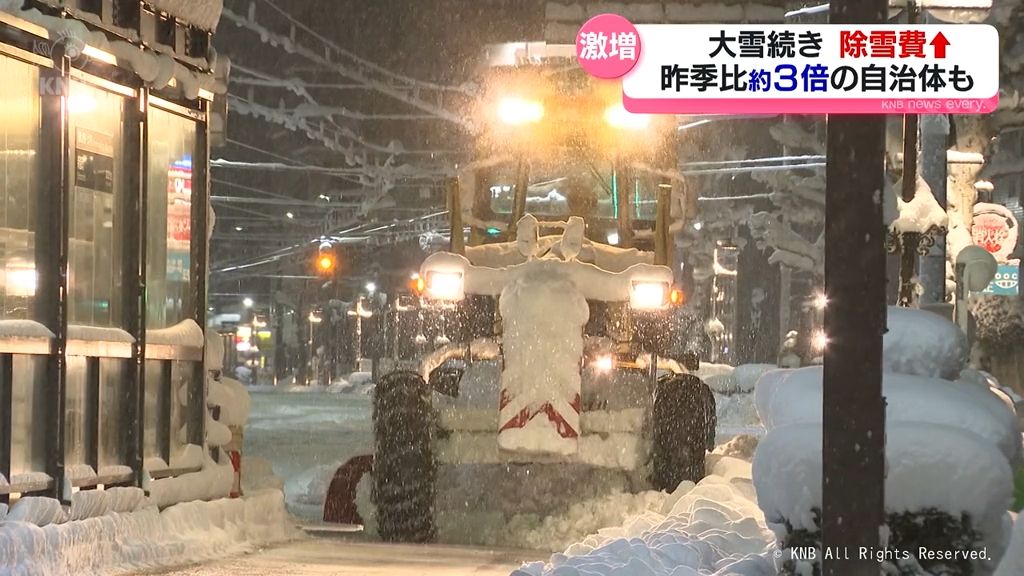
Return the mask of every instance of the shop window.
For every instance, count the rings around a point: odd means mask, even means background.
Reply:
[[[121,321],[121,297],[123,288],[124,198],[126,194],[122,166],[122,143],[124,98],[79,82],[72,82],[68,99],[71,191],[69,253],[69,324],[119,328]]]
[[[88,447],[92,445],[94,439],[92,427],[88,417],[89,407],[94,401],[92,396],[94,391],[89,389],[87,381],[87,358],[71,356],[67,358],[66,372],[65,437],[65,462],[67,466],[90,464],[88,457]]]
[[[127,464],[128,446],[128,432],[131,424],[129,415],[134,414],[135,408],[130,405],[129,382],[127,374],[128,362],[122,359],[100,359],[100,377],[99,462],[100,470],[109,466],[122,466]]]
[[[170,412],[171,405],[170,388],[167,376],[165,372],[165,363],[161,361],[150,360],[145,363],[145,401],[144,424],[144,456],[147,460],[155,458],[163,459],[166,464],[169,457]]]
[[[12,402],[11,409],[12,430],[11,457],[11,471],[13,476],[34,472],[44,472],[46,463],[46,446],[49,399],[37,382],[44,382],[46,377],[46,358],[38,356],[14,355],[13,360]]]
[[[153,107],[149,113],[149,139],[147,196],[148,200],[147,229],[147,328],[158,329],[174,325],[192,316],[193,311],[190,282],[191,254],[192,162],[196,144],[196,125],[194,121]]]
[[[37,67],[0,55],[0,100],[3,104],[0,108],[0,268],[0,319],[32,319],[37,281],[35,250],[36,206],[34,201],[38,192],[38,154],[40,135],[40,100],[38,96],[39,74]]]
[[[180,454],[187,444],[188,420],[189,411],[188,400],[188,389],[192,376],[192,363],[181,361],[164,361],[150,360],[146,362],[145,389],[145,412],[144,453],[146,459],[159,458],[170,464],[169,460]]]

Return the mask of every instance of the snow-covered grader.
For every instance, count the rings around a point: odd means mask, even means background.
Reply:
[[[372,495],[378,532],[384,540],[429,541],[440,531],[448,540],[480,541],[479,526],[501,526],[516,514],[547,516],[575,502],[616,492],[675,488],[681,480],[703,478],[704,454],[714,441],[714,397],[694,374],[697,358],[679,353],[676,311],[684,296],[674,285],[670,236],[672,188],[680,183],[667,175],[675,161],[675,126],[625,112],[613,91],[579,75],[549,47],[519,45],[518,66],[493,68],[481,100],[478,161],[464,168],[450,188],[451,249],[428,256],[419,273],[420,306],[410,312],[420,323],[399,321],[396,330],[412,333],[425,322],[446,327],[434,350],[420,358],[418,370],[394,371],[377,382],[374,413],[375,448]]]

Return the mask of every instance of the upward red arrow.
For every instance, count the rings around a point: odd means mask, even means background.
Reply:
[[[951,44],[941,31],[940,31],[930,43],[934,48],[935,58],[941,59],[946,57],[946,47]]]

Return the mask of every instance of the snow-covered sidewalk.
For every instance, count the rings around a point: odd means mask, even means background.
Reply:
[[[41,526],[25,522],[8,521],[0,525],[0,575],[5,576],[106,576],[203,562],[235,554],[250,552],[267,545],[286,541],[300,536],[285,512],[283,493],[274,489],[251,494],[243,498],[179,504],[160,511],[152,504],[127,513],[115,512],[84,520]]]

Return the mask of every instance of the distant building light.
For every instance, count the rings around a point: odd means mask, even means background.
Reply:
[[[819,310],[823,310],[827,307],[828,301],[827,295],[823,293],[819,293],[815,296],[813,304],[815,308]]]
[[[814,335],[812,339],[812,345],[815,351],[822,352],[825,350],[829,342],[829,338],[824,331],[817,331]]]

